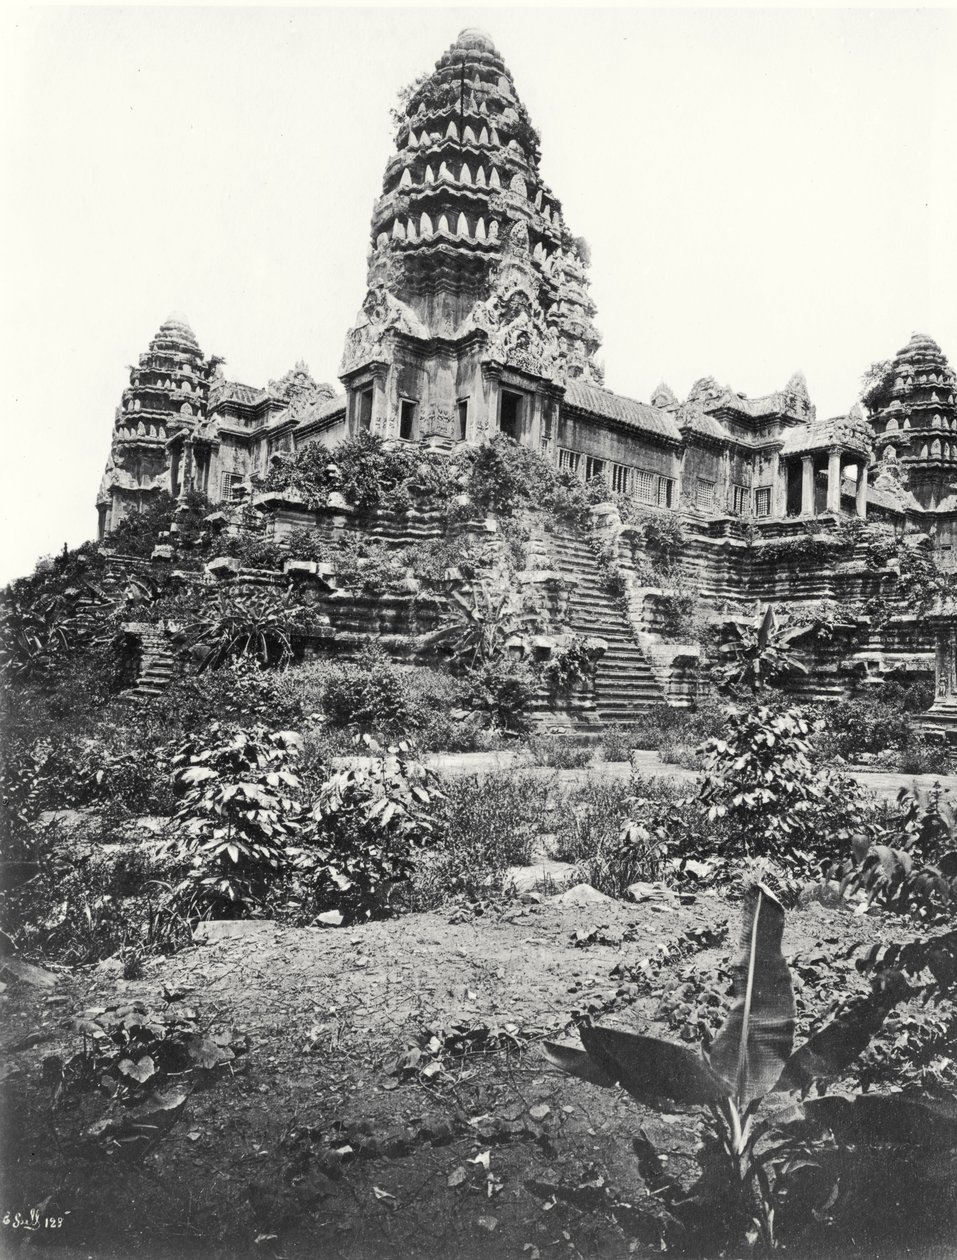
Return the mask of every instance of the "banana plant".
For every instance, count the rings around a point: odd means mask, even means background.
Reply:
[[[781,950],[785,913],[778,898],[765,883],[756,882],[745,895],[738,957],[733,966],[733,1005],[707,1053],[648,1036],[594,1026],[580,1027],[583,1049],[546,1042],[543,1051],[553,1065],[588,1082],[605,1087],[621,1086],[640,1103],[667,1112],[698,1106],[708,1107],[723,1152],[729,1201],[744,1220],[750,1219],[766,1250],[775,1249],[775,1199],[769,1174],[775,1151],[756,1156],[757,1143],[783,1120],[810,1119],[814,1103],[761,1120],[757,1114],[762,1101],[773,1092],[800,1091],[803,1095],[818,1081],[842,1074],[879,1029],[888,1012],[912,990],[900,972],[883,972],[869,997],[856,1003],[794,1050],[795,1005],[791,974]]]

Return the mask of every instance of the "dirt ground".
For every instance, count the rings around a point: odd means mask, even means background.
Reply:
[[[697,782],[699,775],[695,770],[661,761],[656,752],[649,750],[633,750],[631,761],[599,762],[585,769],[558,771],[559,781],[563,783],[581,782],[593,776],[627,779],[635,772],[644,776],[662,778],[689,785]],[[844,768],[845,772],[878,797],[894,800],[901,789],[928,791],[936,784],[952,795],[957,795],[957,774],[950,773],[910,775],[855,766]],[[545,776],[557,773],[545,767],[525,767],[522,753],[507,751],[496,752],[438,754],[426,759],[433,768],[444,774],[483,774],[495,771],[522,768],[523,773],[539,774]]]
[[[3,1227],[3,1255],[78,1257],[343,1257],[608,1257],[660,1254],[653,1227],[629,1227],[630,1211],[646,1195],[629,1142],[642,1126],[678,1171],[690,1170],[696,1118],[644,1112],[626,1097],[556,1074],[541,1057],[541,1038],[575,1040],[568,1021],[588,1010],[603,1023],[676,1038],[660,1010],[660,997],[676,980],[726,959],[737,929],[737,908],[722,895],[701,893],[641,903],[508,902],[476,919],[425,913],[344,929],[292,929],[254,922],[166,959],[149,960],[143,979],[125,981],[109,963],[75,972],[58,971],[55,989],[38,989],[6,978],[3,1067],[7,1117],[5,1211],[56,1213],[65,1222],[56,1234]],[[240,1029],[250,1044],[225,1075],[194,1091],[174,1127],[135,1160],[108,1154],[81,1135],[103,1109],[103,1099],[93,1091],[56,1100],[41,1080],[44,1057],[80,1048],[72,1019],[84,1008],[140,1000],[153,1012],[193,1006],[204,1029]],[[889,939],[892,923],[814,904],[788,915],[785,951],[801,958],[826,941],[846,956],[855,942]],[[663,957],[666,963],[649,985],[629,981]],[[863,986],[848,956],[845,982]]]

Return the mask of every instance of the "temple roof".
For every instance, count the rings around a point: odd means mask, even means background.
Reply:
[[[472,49],[487,52],[494,55],[499,55],[489,34],[480,28],[470,27],[462,30],[459,34],[453,47],[460,49]]]
[[[172,312],[162,324],[157,335],[158,337],[182,343],[192,348],[199,349],[196,337],[185,316],[178,312]]]
[[[665,410],[619,395],[601,387],[587,384],[578,379],[573,379],[566,382],[565,403],[578,409],[605,418],[614,420],[625,425],[675,441],[680,441],[680,433],[672,415]]]
[[[783,435],[782,456],[835,448],[870,455],[871,433],[866,423],[853,414],[794,426],[786,430]]]
[[[694,404],[686,403],[679,408],[677,415],[678,430],[697,433],[703,436],[727,442],[731,439],[728,431],[721,423]]]
[[[253,405],[261,401],[266,395],[266,391],[261,388],[238,382],[223,380],[210,389],[209,406],[219,403],[234,401],[246,405]]]

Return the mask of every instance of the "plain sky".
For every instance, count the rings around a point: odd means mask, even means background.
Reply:
[[[957,18],[952,10],[483,8],[33,8],[3,17],[4,322],[1,353],[5,397],[0,582],[30,570],[38,556],[93,535],[94,501],[126,372],[171,310],[185,311],[205,352],[224,355],[228,377],[261,385],[304,357],[317,379],[335,381],[345,333],[363,297],[369,220],[393,138],[389,115],[399,88],[431,67],[464,26],[490,31],[542,136],[542,174],[563,204],[566,221],[592,247],[591,281],[608,387],[644,400],[663,379],[682,397],[705,374],[754,396],[780,387],[801,368],[821,415],[847,412],[869,362],[892,355],[916,330],[931,334],[957,364]]]

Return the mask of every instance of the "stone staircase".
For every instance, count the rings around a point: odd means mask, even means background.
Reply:
[[[173,646],[162,628],[144,625],[128,626],[124,629],[135,631],[140,643],[139,666],[135,684],[123,693],[130,700],[148,700],[162,693],[174,678],[182,673],[182,664]]]
[[[634,721],[636,714],[665,701],[663,692],[644,653],[636,641],[625,609],[604,588],[595,556],[585,535],[569,526],[560,525],[548,536],[556,568],[571,586],[568,610],[569,623],[574,631],[585,636],[600,637],[608,643],[607,651],[599,661],[596,673],[596,706],[603,721],[627,725]]]

